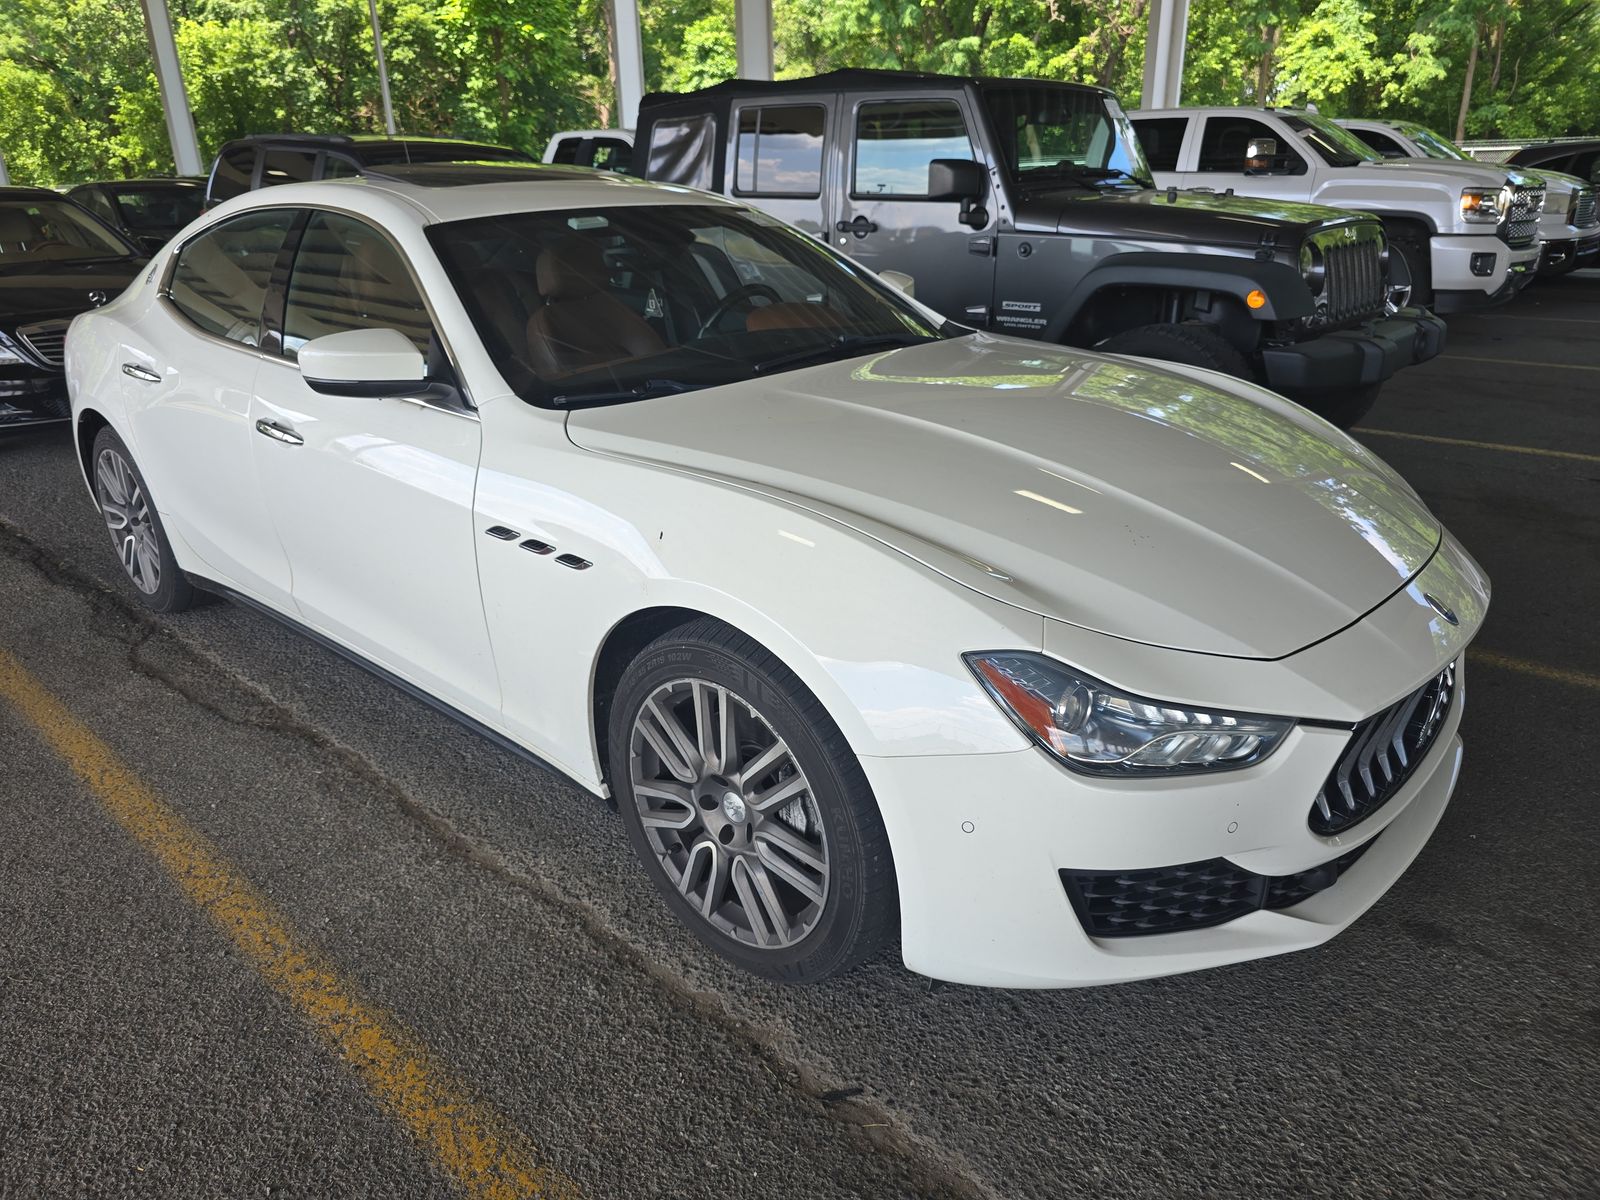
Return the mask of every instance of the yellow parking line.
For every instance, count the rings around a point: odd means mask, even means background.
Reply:
[[[1571,364],[1541,360],[1522,360],[1493,357],[1471,356],[1452,353],[1447,353],[1438,360],[1444,362],[1469,362],[1544,369],[1549,368],[1600,371],[1600,365],[1588,364]]]
[[[1359,435],[1374,435],[1441,444],[1579,461],[1600,463],[1600,455],[1539,448],[1422,434],[1375,428],[1359,427],[1351,431]]]
[[[575,1183],[540,1163],[527,1140],[490,1109],[478,1102],[434,1060],[425,1047],[392,1016],[365,1002],[319,951],[299,939],[266,898],[230,866],[215,846],[145,785],[107,747],[8,652],[0,648],[0,697],[10,702],[75,773],[122,828],[159,862],[186,897],[203,910],[274,988],[324,1037],[383,1105],[407,1127],[437,1163],[475,1200],[516,1200],[535,1196],[577,1200]]]
[[[1570,669],[1555,667],[1490,651],[1474,648],[1469,656],[1473,662],[1530,675],[1553,682],[1596,690],[1600,690],[1600,675]]]

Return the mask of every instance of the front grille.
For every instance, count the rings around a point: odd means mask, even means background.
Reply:
[[[62,366],[64,358],[64,347],[69,321],[57,319],[20,327],[17,332],[24,346],[41,361],[53,366]]]
[[[1371,231],[1347,226],[1315,235],[1312,242],[1321,255],[1324,273],[1322,289],[1317,298],[1319,314],[1328,324],[1339,324],[1366,318],[1384,311],[1385,283],[1381,261],[1383,250],[1382,238],[1375,226]]]
[[[1574,211],[1573,224],[1580,229],[1595,227],[1600,224],[1600,204],[1597,204],[1596,192],[1591,189],[1579,190],[1577,203]]]
[[[1515,248],[1525,247],[1532,244],[1537,234],[1539,218],[1544,198],[1543,187],[1519,186],[1513,189],[1513,198],[1510,206],[1506,237],[1508,244]]]
[[[1138,936],[1189,931],[1219,925],[1264,908],[1274,910],[1292,907],[1331,886],[1373,845],[1376,837],[1330,861],[1290,875],[1269,876],[1250,871],[1221,858],[1169,867],[1115,872],[1060,870],[1061,879],[1075,912],[1087,933],[1096,938]]]
[[[1313,832],[1325,836],[1341,833],[1369,817],[1391,799],[1426,754],[1449,713],[1456,694],[1454,663],[1425,685],[1393,705],[1357,724],[1347,745],[1316,798],[1308,820]]]

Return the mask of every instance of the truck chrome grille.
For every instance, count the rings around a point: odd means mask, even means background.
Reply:
[[[1355,726],[1350,740],[1316,798],[1308,819],[1313,832],[1326,836],[1341,833],[1369,817],[1392,798],[1426,754],[1450,712],[1456,693],[1456,664],[1452,664],[1418,690]]]
[[[1506,234],[1507,243],[1515,249],[1531,245],[1537,235],[1538,223],[1546,191],[1542,187],[1519,186],[1514,188]]]
[[[1596,191],[1586,188],[1579,191],[1578,198],[1574,213],[1573,223],[1577,228],[1584,229],[1600,226],[1600,204],[1597,204]]]
[[[69,320],[57,319],[19,327],[17,333],[25,348],[41,361],[52,366],[62,366],[64,358],[64,346]]]

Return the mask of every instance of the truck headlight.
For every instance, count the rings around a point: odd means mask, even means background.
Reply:
[[[1287,718],[1189,708],[1133,696],[1044,655],[1021,651],[968,653],[963,658],[992,698],[1032,740],[1074,771],[1103,776],[1173,775],[1244,768],[1264,760],[1274,751],[1295,723]]]
[[[1317,296],[1322,292],[1325,281],[1325,263],[1321,251],[1308,241],[1302,246],[1299,256],[1299,270],[1313,296]]]
[[[1509,208],[1510,197],[1508,186],[1498,189],[1473,187],[1462,190],[1460,202],[1461,214],[1465,221],[1479,223],[1498,223],[1503,213]]]

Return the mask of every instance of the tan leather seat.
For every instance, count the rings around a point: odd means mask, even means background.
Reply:
[[[609,274],[599,245],[579,237],[569,237],[541,252],[536,265],[536,282],[544,304],[528,320],[526,329],[530,363],[542,377],[559,377],[648,356],[665,350],[665,343],[645,320],[608,292]]]
[[[31,216],[26,212],[17,208],[0,206],[0,247],[13,247],[19,250],[39,240],[39,232]]]
[[[759,332],[790,329],[811,329],[844,330],[844,323],[837,313],[821,304],[793,302],[782,302],[753,308],[746,317],[746,332]]]

